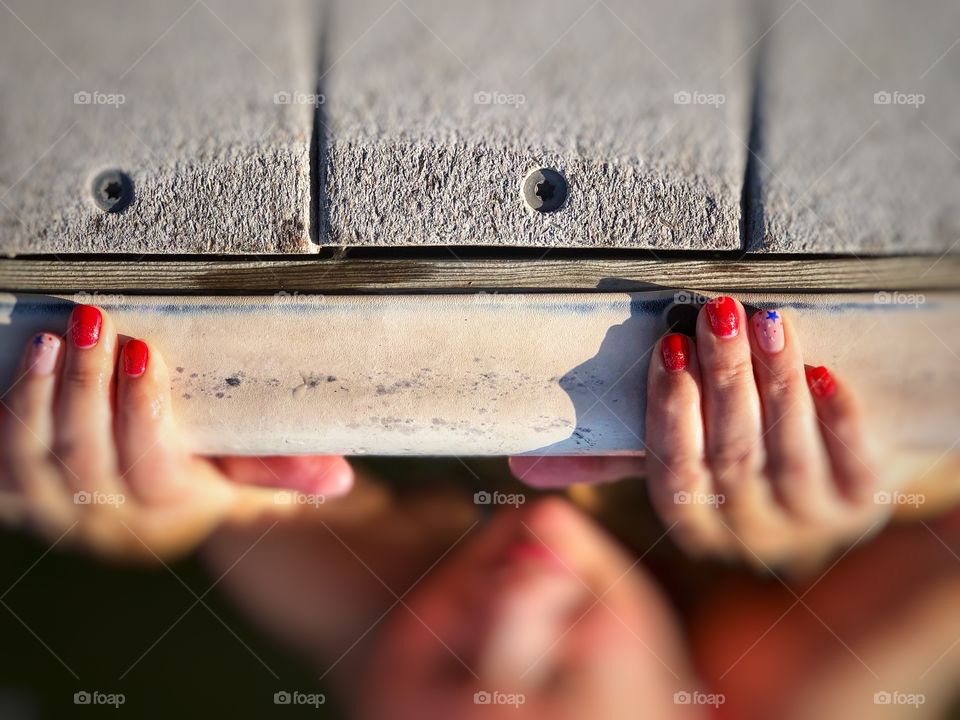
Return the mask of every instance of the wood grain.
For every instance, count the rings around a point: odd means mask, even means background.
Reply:
[[[745,260],[669,259],[449,259],[242,260],[218,259],[162,260],[96,260],[0,259],[0,290],[26,292],[105,292],[236,293],[257,294],[279,292],[463,292],[517,290],[529,292],[550,291],[630,290],[657,287],[672,287],[699,290],[803,291],[808,290],[960,290],[960,257],[949,256],[857,259],[762,259],[755,257]]]

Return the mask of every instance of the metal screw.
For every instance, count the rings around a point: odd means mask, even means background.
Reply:
[[[129,205],[133,198],[133,184],[131,178],[125,173],[116,169],[110,169],[99,173],[92,182],[91,190],[94,201],[100,209],[106,212],[116,213],[121,211]]]
[[[529,173],[523,182],[523,193],[526,204],[532,209],[542,213],[553,212],[561,208],[567,199],[568,193],[567,181],[562,174],[555,170],[547,168],[540,168]]]

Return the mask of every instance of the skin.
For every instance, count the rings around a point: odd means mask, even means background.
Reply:
[[[747,720],[767,718],[837,720],[854,717],[887,718],[946,718],[951,702],[957,702],[956,680],[960,667],[957,639],[960,635],[960,513],[954,512],[926,523],[891,527],[873,542],[853,550],[818,576],[795,585],[744,578],[724,586],[701,608],[693,623],[691,644],[700,669],[728,699],[722,716]],[[885,691],[924,696],[921,706],[874,703],[874,695]]]
[[[878,471],[856,400],[840,379],[830,397],[817,397],[807,385],[800,341],[788,318],[782,315],[782,348],[773,353],[763,346],[741,303],[733,300],[740,330],[734,337],[719,337],[711,330],[706,307],[700,313],[686,368],[676,373],[667,369],[660,351],[662,338],[651,354],[647,391],[646,435],[647,455],[643,460],[628,458],[513,458],[510,465],[518,478],[535,487],[561,487],[576,483],[606,482],[645,473],[652,501],[676,542],[695,555],[740,558],[759,566],[816,562],[833,549],[879,529],[889,514],[889,507],[874,502],[874,492],[891,484]],[[694,498],[693,503],[678,502],[678,498]]]
[[[487,525],[462,517],[456,527],[437,528],[437,509],[393,503],[386,514],[372,504],[343,524],[331,515],[321,530],[308,518],[273,529],[250,549],[255,533],[243,528],[221,530],[205,548],[204,555],[217,576],[232,567],[220,586],[270,633],[289,640],[312,660],[345,700],[352,716],[366,720],[425,720],[454,718],[636,718],[638,707],[657,718],[706,718],[703,706],[675,704],[674,693],[700,689],[687,660],[679,627],[658,587],[621,547],[565,500],[549,498],[518,508],[503,508]],[[480,690],[524,697],[521,705],[477,705],[473,698]],[[342,609],[332,615],[317,610],[331,605]],[[371,490],[361,481],[355,497]],[[425,529],[427,517],[435,518],[432,530]]]
[[[171,413],[169,376],[161,354],[151,347],[145,372],[135,378],[124,371],[124,339],[119,337],[110,316],[103,311],[99,341],[92,348],[77,347],[70,326],[60,342],[52,372],[35,361],[28,343],[13,384],[0,401],[0,518],[27,527],[51,542],[62,542],[113,559],[162,560],[191,550],[225,520],[260,516],[283,517],[310,507],[292,501],[292,493],[306,492],[334,497],[347,493],[353,483],[352,470],[342,458],[223,458],[212,460],[193,456],[184,449]]]

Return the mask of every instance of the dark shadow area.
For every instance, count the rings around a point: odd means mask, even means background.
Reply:
[[[750,103],[748,150],[741,199],[741,247],[743,253],[762,249],[766,233],[765,214],[763,198],[763,175],[761,167],[763,163],[764,119],[766,72],[765,64],[768,56],[768,42],[770,23],[769,4],[762,2],[753,2],[753,26],[760,38],[752,53],[752,95]]]
[[[602,444],[603,436],[602,426],[611,426],[623,431],[642,437],[642,427],[624,429],[623,414],[642,416],[644,409],[646,378],[651,352],[645,338],[644,326],[651,322],[666,331],[665,317],[675,298],[667,297],[650,298],[638,293],[630,293],[630,316],[623,322],[608,329],[595,355],[560,377],[558,383],[571,400],[576,415],[575,426],[568,438],[530,452],[529,455],[550,455],[581,454]],[[599,289],[605,290],[609,286],[620,287],[624,281],[613,277],[600,283]],[[614,397],[613,388],[619,388],[621,397]],[[635,404],[632,408],[621,407],[624,402]],[[622,393],[623,388],[632,388],[632,392]]]
[[[274,705],[274,693],[284,690],[317,688],[317,673],[266,641],[214,590],[198,604],[192,592],[202,597],[215,581],[196,560],[186,560],[164,568],[123,568],[57,550],[47,553],[49,544],[0,530],[0,594],[6,607],[0,606],[0,636],[4,645],[0,660],[0,718],[7,720],[40,720],[77,717],[107,717],[166,720],[170,718],[226,717],[230,718],[305,717],[327,720],[344,717],[328,694],[327,703],[319,708]],[[82,691],[125,695],[121,707],[75,705],[74,694]]]
[[[316,102],[310,149],[311,215],[311,239],[314,244],[319,244],[329,231],[329,207],[326,196],[326,186],[327,170],[330,159],[328,148],[328,131],[326,105],[325,79],[329,70],[328,51],[330,32],[333,16],[333,0],[317,3],[315,29],[318,40],[314,65],[316,73],[316,80],[314,84],[314,95],[323,101]]]

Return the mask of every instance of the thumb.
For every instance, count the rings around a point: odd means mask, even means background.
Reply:
[[[336,498],[348,494],[354,485],[354,473],[348,462],[342,456],[300,456],[266,457],[231,456],[218,458],[217,463],[222,471],[236,484],[290,490],[298,493]]]
[[[576,484],[588,484],[607,483],[631,477],[643,476],[645,468],[644,458],[636,456],[565,456],[542,457],[524,456],[510,457],[509,463],[511,471],[518,480],[530,486],[540,488],[560,488]]]

